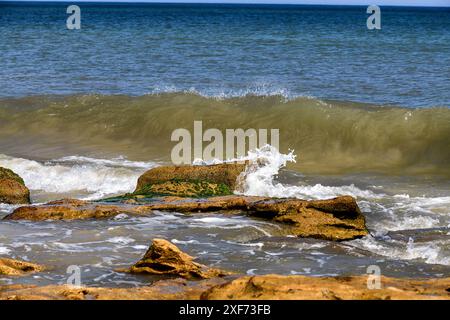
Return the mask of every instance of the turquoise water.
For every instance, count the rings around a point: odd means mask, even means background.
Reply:
[[[23,97],[31,95],[91,93],[137,95],[159,92],[192,90],[208,96],[241,96],[251,92],[262,95],[279,93],[291,97],[302,96],[413,107],[450,106],[450,8],[381,8],[382,30],[368,30],[366,26],[366,7],[353,7],[209,5],[103,5],[81,4],[81,30],[67,30],[66,25],[66,5],[23,5],[0,3],[0,32],[2,39],[0,49],[0,97]]]

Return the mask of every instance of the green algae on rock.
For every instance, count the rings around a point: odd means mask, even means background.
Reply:
[[[200,197],[206,197],[228,195],[232,194],[235,189],[238,178],[241,173],[245,171],[246,163],[227,163],[225,164],[190,166],[163,166],[150,169],[138,178],[136,189],[132,195],[161,196]]]
[[[0,167],[0,203],[17,204],[26,204],[30,203],[30,194],[29,190],[26,186],[22,178],[11,170],[6,168]]]

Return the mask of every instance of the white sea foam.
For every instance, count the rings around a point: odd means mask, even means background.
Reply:
[[[116,158],[110,159],[102,159],[92,158],[81,156],[67,156],[54,160],[54,162],[63,162],[83,164],[89,163],[106,166],[117,167],[137,168],[141,168],[145,169],[149,168],[149,165],[154,165],[154,163],[145,162],[141,161],[128,161],[125,157],[121,156]]]
[[[0,203],[0,213],[8,213],[12,212],[15,209],[19,207],[21,205],[14,205],[2,203]]]
[[[114,237],[109,239],[106,241],[112,243],[116,244],[125,245],[135,242],[135,240],[129,237]]]
[[[153,88],[148,94],[182,93],[187,94],[193,94],[212,99],[220,100],[250,96],[268,97],[273,96],[279,96],[286,100],[290,100],[300,98],[317,99],[310,95],[303,95],[293,94],[286,88],[276,86],[270,83],[260,82],[238,90],[234,89],[227,90],[222,89],[212,90],[203,90],[192,87],[188,89],[180,88],[173,85],[161,85]]]
[[[441,224],[439,220],[434,218],[425,216],[407,216],[403,217],[397,217],[388,221],[384,220],[379,226],[379,228],[376,228],[380,235],[388,231],[411,230],[416,229],[423,229],[437,227]]]
[[[11,251],[11,250],[5,247],[1,246],[0,247],[0,254],[5,254],[5,255],[10,253]]]
[[[342,195],[350,195],[355,197],[372,198],[378,198],[383,196],[383,194],[377,194],[369,190],[361,190],[353,184],[341,186],[324,186],[320,184],[300,186],[285,185],[274,181],[280,170],[286,166],[288,162],[296,162],[296,156],[293,150],[286,154],[280,153],[277,148],[270,145],[266,145],[261,148],[249,151],[247,156],[233,159],[229,159],[223,162],[249,161],[249,165],[244,175],[244,179],[240,183],[235,193],[256,196],[280,197],[278,198],[292,197],[304,199],[309,199],[330,198]],[[206,162],[196,158],[193,165],[216,164],[222,162],[216,159]]]
[[[16,158],[4,155],[0,155],[0,166],[11,169],[22,177],[30,190],[37,190],[50,193],[66,193],[80,191],[88,193],[87,199],[98,198],[108,195],[128,192],[132,191],[136,184],[137,178],[147,169],[157,165],[153,162],[135,162],[129,161],[124,158],[118,158],[110,160],[73,156],[45,162],[46,163],[20,158]]]
[[[378,241],[374,238],[369,236],[362,239],[354,240],[350,244],[354,246],[374,253],[383,256],[393,259],[408,260],[421,260],[428,264],[450,265],[450,258],[442,249],[446,247],[446,243],[431,242],[415,243],[411,237],[407,243],[405,243],[393,240],[385,242]]]
[[[192,244],[200,244],[200,242],[196,240],[184,240],[172,239],[171,242],[177,244],[185,244],[183,245]]]

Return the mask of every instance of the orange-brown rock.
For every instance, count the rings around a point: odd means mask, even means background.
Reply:
[[[64,285],[37,286],[25,285],[12,285],[0,286],[0,300],[94,300],[165,300],[169,299],[186,300],[208,299],[213,300],[218,299],[229,300],[233,299],[256,300],[276,300],[280,299],[303,300],[317,299],[322,300],[381,300],[399,300],[450,299],[450,278],[428,279],[418,280],[381,277],[381,289],[367,289],[367,276],[328,277],[286,276],[278,275],[263,275],[259,276],[245,276],[226,281],[223,277],[197,281],[190,281],[180,278],[173,280],[163,280],[156,282],[151,285],[132,288],[109,288],[87,287],[77,288]]]
[[[21,276],[30,273],[39,272],[44,270],[44,267],[40,265],[28,262],[22,261],[6,258],[0,258],[0,275],[17,276]]]
[[[139,177],[134,194],[145,194],[151,196],[171,195],[189,197],[202,197],[232,194],[235,189],[238,176],[245,170],[246,165],[237,163],[229,163],[225,164],[190,166],[162,166],[151,169]]]
[[[17,204],[25,204],[30,203],[30,194],[29,190],[26,186],[22,178],[12,171],[12,170],[0,167],[0,203]]]
[[[32,220],[36,221],[45,220],[63,220],[86,219],[98,219],[105,218],[117,215],[121,213],[139,214],[140,212],[139,207],[133,206],[129,206],[125,204],[121,205],[111,205],[72,199],[65,199],[63,200],[54,201],[41,205],[36,205],[20,207],[13,211],[13,213],[5,217],[6,220]]]
[[[30,220],[65,219],[81,219],[110,217],[120,213],[135,214],[150,214],[153,210],[182,212],[186,213],[207,212],[228,212],[264,218],[281,223],[285,226],[279,235],[295,235],[299,237],[308,237],[339,241],[358,238],[368,234],[365,224],[365,220],[354,198],[347,196],[326,200],[313,200],[309,201],[289,198],[285,199],[232,195],[199,199],[175,197],[154,198],[151,202],[140,202],[141,198],[137,196],[133,199],[129,199],[124,203],[96,203],[77,200],[65,200],[53,202],[44,205],[20,207],[4,219],[15,220],[26,219]]]
[[[178,276],[183,278],[192,280],[205,279],[223,276],[229,273],[216,269],[206,267],[207,266],[194,262],[192,257],[182,251],[169,241],[162,239],[154,239],[152,244],[142,259],[135,264],[127,271],[131,273],[142,273],[158,275]]]
[[[232,299],[243,300],[355,300],[373,300],[410,299],[414,300],[431,299],[450,299],[450,278],[440,279],[418,280],[381,277],[381,289],[369,289],[367,285],[368,276],[336,277],[318,277],[296,276],[265,275],[261,276],[245,276],[211,288],[202,294],[201,298],[211,300],[228,300]]]
[[[170,280],[164,280],[158,281],[149,286],[126,288],[83,287],[78,288],[66,285],[50,285],[46,286],[24,285],[10,285],[0,286],[0,300],[198,300],[203,292],[215,285],[225,282],[222,278],[218,278],[192,282],[181,278]]]

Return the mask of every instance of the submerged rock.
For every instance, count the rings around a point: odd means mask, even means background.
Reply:
[[[127,200],[123,203],[100,203],[75,200],[64,200],[51,202],[43,205],[19,207],[3,219],[18,220],[24,219],[31,220],[64,220],[99,218],[106,218],[122,213],[140,215],[151,214],[152,210],[188,213],[205,212],[215,213],[220,212],[235,214],[246,214],[250,216],[262,218],[281,223],[284,227],[279,235],[294,235],[300,237],[309,237],[330,240],[349,240],[361,237],[368,234],[365,224],[365,220],[354,198],[347,196],[326,200],[302,200],[290,198],[275,198],[232,195],[219,197],[201,198],[164,197],[148,199],[137,197]]]
[[[143,258],[134,265],[127,271],[131,273],[144,273],[158,275],[162,275],[179,276],[183,278],[192,280],[199,279],[205,279],[223,276],[227,275],[228,273],[217,269],[209,268],[207,266],[194,262],[192,257],[182,251],[176,246],[167,240],[161,239],[154,239],[152,244],[149,249],[145,254]]]
[[[22,178],[11,170],[6,168],[0,167],[0,203],[17,204],[25,204],[30,203],[30,194],[29,190],[26,186]]]
[[[24,274],[30,273],[39,272],[44,270],[44,267],[40,265],[28,262],[22,261],[6,258],[0,258],[0,275],[19,276],[26,275]]]
[[[245,171],[246,164],[232,163],[225,164],[208,165],[194,166],[163,166],[154,168],[144,173],[138,180],[136,189],[133,194],[151,196],[170,196],[193,197],[205,197],[232,194],[235,188],[238,176]]]

